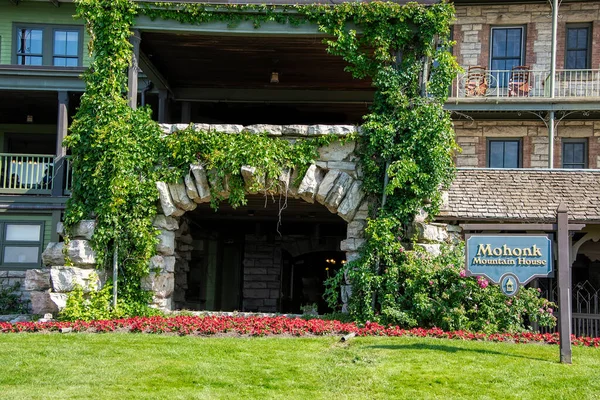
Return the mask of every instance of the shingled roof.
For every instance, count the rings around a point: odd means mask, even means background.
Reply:
[[[449,191],[448,203],[443,207],[439,215],[440,219],[526,222],[547,222],[555,220],[557,208],[562,201],[567,205],[570,221],[600,223],[600,170],[578,170],[574,171],[560,170],[525,169],[459,169]]]

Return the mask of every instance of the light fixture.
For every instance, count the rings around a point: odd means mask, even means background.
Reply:
[[[26,120],[27,123],[33,123],[33,115],[27,115]]]
[[[270,79],[270,83],[273,84],[278,84],[279,82],[279,72],[275,70],[274,69],[271,73]]]
[[[247,215],[251,217],[254,217],[255,215],[255,211],[253,210],[248,210]]]

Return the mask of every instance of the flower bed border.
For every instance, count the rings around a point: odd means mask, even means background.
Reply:
[[[262,316],[241,317],[237,316],[208,316],[141,317],[140,317],[110,320],[63,322],[20,322],[14,323],[0,322],[0,333],[12,333],[57,332],[69,327],[72,332],[102,333],[109,332],[120,332],[209,336],[220,334],[228,334],[254,336],[289,335],[296,336],[318,335],[341,335],[353,333],[359,336],[422,337],[499,342],[559,344],[559,333],[535,333],[531,332],[486,334],[463,331],[444,331],[438,328],[424,328],[402,329],[397,326],[385,326],[368,321],[364,326],[332,320],[292,318],[283,316],[268,317]],[[578,337],[572,336],[572,345],[600,348],[600,338]]]

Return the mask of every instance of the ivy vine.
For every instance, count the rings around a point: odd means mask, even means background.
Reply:
[[[387,246],[377,238],[402,236],[404,226],[420,208],[434,214],[440,201],[440,188],[449,184],[453,175],[453,153],[456,147],[449,115],[442,107],[457,66],[447,49],[453,7],[445,2],[429,6],[410,3],[403,5],[385,2],[355,2],[332,5],[214,5],[194,3],[135,3],[131,0],[77,0],[77,16],[85,21],[91,37],[90,49],[94,55],[94,62],[84,77],[86,89],[66,143],[72,149],[75,180],[65,219],[66,226],[71,226],[82,219],[94,217],[98,225],[92,242],[102,265],[106,267],[117,242],[121,271],[119,285],[121,296],[127,304],[143,305],[149,299],[140,288],[140,278],[145,274],[156,244],[156,231],[152,226],[158,196],[154,182],[161,179],[177,180],[193,162],[201,161],[234,178],[229,200],[234,205],[244,204],[244,194],[238,167],[245,164],[256,166],[270,178],[276,178],[284,168],[305,167],[316,157],[316,149],[324,142],[299,140],[295,146],[260,135],[222,135],[190,129],[163,138],[158,124],[152,120],[149,109],[130,110],[124,95],[127,89],[125,72],[131,57],[131,46],[128,41],[136,15],[142,14],[154,19],[169,19],[188,24],[198,24],[220,21],[232,26],[249,21],[256,27],[268,22],[296,25],[313,22],[326,36],[327,51],[348,61],[347,69],[356,78],[370,78],[376,91],[374,103],[363,125],[364,134],[358,138],[366,191],[378,206],[370,225],[367,250],[359,260],[348,264],[347,270],[363,276],[377,277]],[[383,289],[376,279],[361,280],[356,278],[355,314],[365,317],[372,294]]]

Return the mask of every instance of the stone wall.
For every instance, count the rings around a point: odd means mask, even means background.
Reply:
[[[267,236],[245,235],[245,249],[243,265],[244,266],[243,279],[243,311],[274,312],[278,311],[278,301],[280,297],[281,251],[281,240],[276,239],[272,242],[267,242]]]
[[[551,16],[552,12],[549,2],[543,4],[516,4],[476,6],[472,5],[456,6],[456,12],[457,20],[454,26],[454,40],[457,42],[453,50],[459,64],[466,67],[476,65],[488,66],[490,53],[490,32],[492,26],[526,26],[525,58],[524,65],[528,65],[535,70],[550,70],[552,21]],[[575,23],[592,23],[592,48],[591,67],[596,69],[600,64],[600,2],[578,2],[572,3],[562,2],[559,11],[559,16],[557,38],[557,68],[564,68],[565,40],[566,24]]]
[[[521,139],[522,168],[548,168],[548,130],[543,121],[479,120],[468,121],[467,120],[454,121],[455,134],[458,145],[462,148],[462,152],[457,155],[456,160],[457,167],[475,167],[482,168],[487,167],[487,139],[516,138]],[[570,138],[587,139],[588,149],[588,168],[600,168],[600,121],[565,121],[560,123],[555,131],[554,160],[554,168],[560,168],[562,164],[562,143],[561,139]]]

